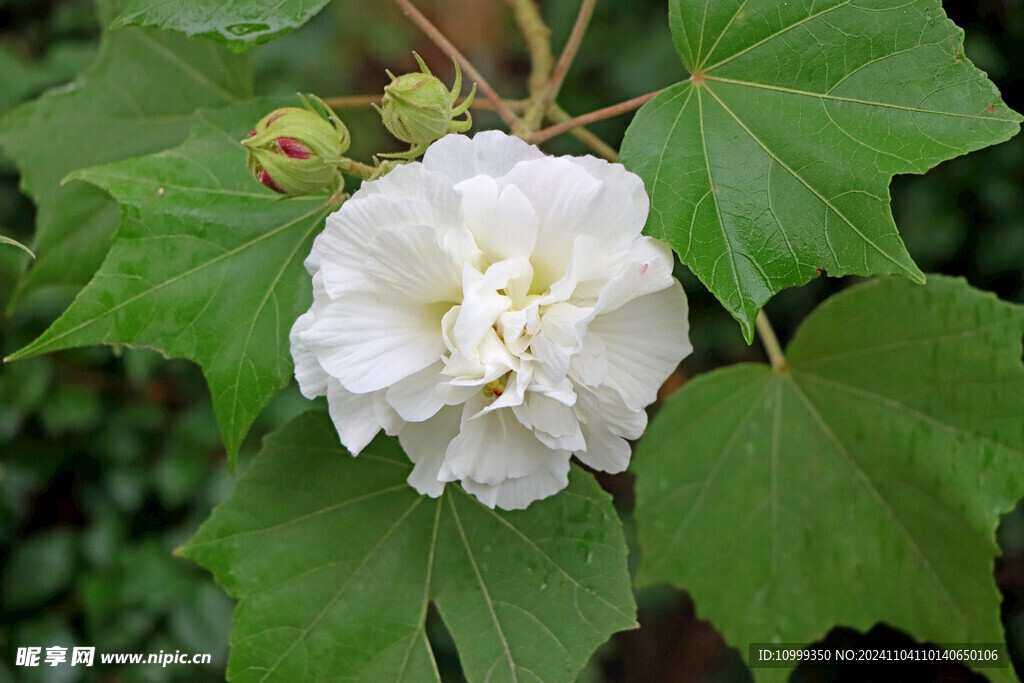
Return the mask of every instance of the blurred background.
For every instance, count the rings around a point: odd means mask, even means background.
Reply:
[[[10,680],[142,680],[222,680],[233,604],[206,572],[172,555],[233,487],[201,372],[187,361],[168,361],[149,350],[96,347],[69,351],[0,366],[0,682]],[[1024,136],[947,163],[923,176],[898,177],[893,183],[893,209],[901,234],[923,271],[959,275],[1007,300],[1024,303]],[[416,68],[409,51],[416,49],[443,80],[452,78],[451,64],[387,1],[336,0],[311,22],[286,38],[255,48],[257,94],[272,95],[312,92],[324,97],[379,93],[386,81],[385,67],[397,73]],[[747,681],[750,673],[684,593],[661,587],[639,593],[641,630],[620,634],[597,650],[581,681]],[[687,77],[671,45],[664,0],[602,1],[560,99],[563,108],[576,115],[666,86]],[[91,0],[0,0],[0,113],[74,78],[95,55],[99,29]],[[506,97],[521,97],[529,61],[505,4],[491,0],[421,0],[417,3]],[[964,0],[945,4],[947,14],[966,31],[966,55],[992,77],[1013,109],[1024,109],[1024,0]],[[694,352],[671,381],[675,387],[694,375],[725,364],[764,359],[759,346],[746,347],[736,324],[683,266],[676,270],[690,298]],[[105,652],[211,652],[211,667],[14,668],[16,646],[28,643],[94,646]],[[0,247],[0,350],[5,356],[33,339],[68,306],[72,292],[43,290],[10,309],[9,296],[28,259],[20,250]],[[995,579],[1003,595],[1003,619],[1019,676],[1024,668],[1024,509],[1020,506],[1001,523]],[[784,342],[817,303],[851,281],[820,279],[778,295],[766,309]],[[17,170],[0,153],[0,234],[31,243],[35,208],[19,191]],[[241,450],[238,473],[243,471],[266,433],[309,407],[292,385],[268,406]],[[350,155],[360,159],[393,145],[371,108],[341,112],[356,138]],[[866,634],[838,627],[826,636],[827,643],[847,647],[906,647],[914,642],[902,633],[881,624]],[[897,675],[875,664],[869,670],[800,667],[792,681],[895,680]],[[539,0],[558,52],[576,16],[578,0]],[[439,620],[432,618],[430,632],[447,680],[462,680],[453,643]],[[631,531],[632,481],[627,474],[603,477]],[[986,680],[959,666],[917,669],[921,680]],[[617,147],[629,116],[594,124],[593,130]],[[546,146],[555,153],[586,153],[572,137],[562,136]],[[499,126],[497,119],[483,112],[475,116],[477,129]]]

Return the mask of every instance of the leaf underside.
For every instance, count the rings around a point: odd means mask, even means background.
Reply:
[[[224,43],[233,50],[241,51],[284,35],[305,23],[319,12],[330,0],[174,0],[119,0],[118,8],[111,25],[117,27],[136,25],[154,27],[182,32],[190,36],[212,39]]]
[[[24,302],[26,296],[41,288],[56,287],[77,291],[94,275],[107,253],[120,216],[119,205],[100,189],[84,183],[60,184],[67,174],[78,169],[159,151],[179,144],[188,135],[192,111],[202,107],[221,107],[250,96],[252,75],[250,61],[214,44],[198,44],[178,35],[145,29],[128,29],[104,33],[96,61],[71,84],[13,110],[0,121],[0,144],[20,169],[22,189],[33,198],[38,208],[36,233],[32,246],[38,257],[22,278],[9,304],[13,308]]]
[[[640,583],[670,582],[690,592],[703,612],[744,655],[750,642],[814,642],[837,623],[864,630],[884,621],[922,640],[941,643],[1003,642],[999,593],[992,577],[998,519],[1024,494],[1024,369],[1021,363],[1024,310],[945,277],[932,276],[923,288],[898,279],[875,280],[833,297],[808,318],[787,350],[788,372],[778,373],[763,365],[742,365],[716,371],[695,380],[667,401],[640,444],[636,457],[638,527],[644,556]],[[1009,669],[985,669],[994,680],[1014,680]]]
[[[87,180],[111,193],[123,207],[122,221],[111,249],[99,272],[68,309],[39,339],[12,355],[11,359],[96,343],[150,346],[170,356],[191,359],[201,365],[210,387],[216,415],[231,458],[260,410],[291,380],[292,368],[287,335],[292,324],[313,299],[308,275],[301,264],[329,211],[324,197],[286,200],[257,183],[247,172],[244,149],[237,142],[261,116],[281,103],[254,100],[214,112],[198,112],[193,135],[179,147],[146,157],[136,158],[78,172],[74,177]]]
[[[749,342],[756,313],[778,290],[807,282],[822,270],[833,276],[895,274],[920,282],[924,279],[900,239],[889,208],[889,184],[894,174],[922,173],[942,161],[1008,139],[1018,131],[1021,117],[1004,105],[994,85],[963,56],[963,32],[945,17],[939,0],[671,0],[670,19],[677,50],[692,78],[666,89],[638,112],[623,141],[621,162],[644,179],[652,204],[646,232],[668,242],[740,323]]]
[[[440,679],[424,629],[428,604],[433,601],[456,642],[465,674],[470,681],[571,681],[595,648],[614,632],[636,625],[621,526],[609,498],[589,475],[573,467],[568,489],[521,512],[490,511],[452,484],[438,500],[419,495],[405,481],[412,467],[393,439],[380,438],[354,459],[341,446],[327,415],[314,411],[298,418],[272,436],[229,497],[180,552],[210,570],[221,585],[240,600],[235,616],[228,675],[233,681],[266,680],[420,681]]]

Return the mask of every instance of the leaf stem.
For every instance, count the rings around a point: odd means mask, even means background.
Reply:
[[[573,128],[623,114],[636,109],[655,97],[661,91],[659,90],[607,107],[577,117],[541,130],[531,135],[529,141],[534,144],[540,144]]]
[[[612,162],[618,161],[618,151],[584,126],[576,126],[567,132],[581,141],[597,154]],[[552,105],[547,111],[547,118],[557,123],[569,121],[573,118],[558,105]]]
[[[494,104],[494,109],[505,124],[511,128],[517,124],[518,118],[505,104],[502,99],[488,82],[480,73],[430,21],[408,0],[394,0],[402,12],[446,54],[455,59],[472,80],[476,82],[479,89]]]
[[[758,313],[755,323],[758,334],[769,358],[772,368],[777,372],[786,372],[788,368],[781,346],[778,340],[767,316],[762,308]]]

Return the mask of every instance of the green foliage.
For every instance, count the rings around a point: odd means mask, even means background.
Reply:
[[[996,524],[1024,493],[1024,371],[1021,361],[1024,310],[947,278],[933,276],[924,288],[897,280],[876,280],[834,297],[809,317],[787,349],[788,370],[776,372],[763,365],[740,365],[713,372],[694,381],[665,403],[637,451],[637,518],[643,555],[640,583],[670,582],[692,593],[700,610],[741,650],[749,642],[812,642],[837,623],[865,630],[881,620],[931,642],[1001,642],[1000,597],[992,581]],[[994,677],[1011,677],[1007,670],[987,670]]]
[[[644,178],[653,207],[646,231],[667,241],[741,324],[749,342],[757,310],[782,288],[805,283],[823,269],[831,275],[898,274],[921,282],[924,278],[900,240],[889,209],[889,182],[896,173],[921,173],[939,162],[1007,139],[1018,131],[1021,117],[1005,107],[992,83],[963,56],[962,31],[947,19],[938,0],[877,0],[864,4],[835,0],[824,3],[733,0],[709,3],[692,0],[671,0],[670,17],[676,47],[692,78],[663,91],[636,115],[623,141],[622,162]]]
[[[111,25],[113,28],[136,25],[175,30],[189,35],[216,40],[226,44],[235,51],[241,51],[288,33],[308,21],[327,4],[328,0],[248,0],[241,2],[234,0],[179,0],[173,3],[162,0],[118,0],[117,11]]]
[[[201,364],[210,386],[218,421],[232,459],[256,416],[273,396],[290,381],[292,368],[287,336],[294,319],[308,306],[312,296],[302,261],[329,211],[323,196],[286,202],[256,182],[246,170],[244,149],[237,143],[272,102],[252,101],[215,112],[197,114],[194,135],[181,146],[164,152],[79,172],[75,175],[110,191],[125,209],[111,252],[100,271],[63,316],[32,344],[12,355],[12,360],[68,347],[99,343],[153,346],[172,357],[184,357]]]
[[[220,107],[251,95],[251,68],[248,60],[211,43],[197,43],[174,34],[144,29],[126,29],[105,34],[96,60],[71,85],[51,92],[10,112],[0,122],[0,144],[22,172],[22,189],[33,198],[39,208],[33,247],[38,256],[9,303],[14,307],[30,292],[50,285],[76,290],[92,277],[107,253],[119,216],[118,204],[102,191],[83,183],[61,184],[66,175],[77,169],[154,152],[180,143],[188,133],[191,113],[199,107]]]
[[[393,440],[380,438],[355,460],[338,444],[337,434],[326,414],[309,412],[272,435],[234,491],[180,552],[211,570],[223,586],[240,601],[235,618],[228,675],[234,680],[440,680],[424,627],[429,602],[435,603],[458,647],[468,680],[572,680],[592,651],[612,633],[635,624],[622,529],[610,501],[590,476],[574,468],[567,491],[516,513],[489,510],[453,484],[436,501],[416,493],[405,481],[412,466]]]

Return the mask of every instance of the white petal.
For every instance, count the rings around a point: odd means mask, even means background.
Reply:
[[[470,479],[463,479],[462,484],[464,489],[479,499],[481,503],[492,508],[497,507],[508,510],[524,509],[533,502],[550,496],[565,488],[568,483],[569,459],[567,451],[551,451],[552,455],[536,470],[530,474],[520,478],[508,479],[494,485],[483,484]]]
[[[536,437],[550,448],[562,450],[577,451],[586,446],[576,413],[572,407],[536,392],[529,392],[523,402],[514,408],[515,415],[524,425],[533,429]]]
[[[588,327],[589,332],[598,336],[605,347],[608,369],[605,384],[619,392],[628,406],[635,409],[643,408],[654,401],[659,387],[680,362],[692,349],[688,337],[687,306],[685,296],[679,283],[674,281],[671,287],[639,298],[609,313],[595,317]]]
[[[582,423],[601,426],[617,436],[629,439],[636,439],[641,436],[647,424],[647,415],[644,410],[629,407],[617,391],[607,386],[602,386],[595,389],[577,386],[577,401],[575,405],[576,413]]]
[[[545,156],[537,147],[528,144],[519,138],[496,131],[485,131],[476,134],[472,139],[461,135],[449,135],[432,144],[425,153],[422,164],[428,170],[446,175],[453,184],[478,175],[484,175],[497,178],[505,175],[520,162],[541,158]]]
[[[443,491],[445,482],[438,479],[438,471],[442,464],[447,447],[453,438],[457,435],[461,418],[461,408],[449,407],[444,409],[428,421],[420,423],[410,423],[404,426],[398,435],[401,446],[415,466],[407,480],[419,493],[437,498]]]
[[[439,476],[446,481],[469,478],[484,484],[496,484],[506,479],[522,477],[533,472],[557,451],[553,451],[538,440],[532,432],[521,424],[510,408],[480,413],[485,406],[483,398],[475,397],[465,403],[460,433],[451,443],[447,451]]]
[[[462,228],[461,202],[454,190],[442,177],[419,170],[424,187],[419,191],[424,197],[408,198],[360,190],[336,212],[327,218],[324,231],[315,239],[312,253],[306,263],[307,269],[318,264],[324,276],[324,283],[329,294],[334,297],[352,289],[363,287],[366,281],[363,267],[371,241],[380,231],[404,226],[417,225],[432,227],[439,235]]]
[[[538,220],[528,198],[513,184],[500,189],[494,178],[486,176],[475,176],[458,184],[455,189],[463,196],[463,211],[466,223],[486,258],[492,263],[516,257],[528,258],[532,252],[537,238]]]
[[[334,378],[328,380],[327,395],[330,416],[340,437],[342,443],[353,455],[357,455],[371,441],[381,428],[374,409],[374,396],[370,394],[355,394],[348,391]]]
[[[396,300],[386,300],[368,292],[351,292],[325,306],[317,320],[299,338],[317,354],[324,369],[343,383],[349,391],[364,393],[384,388],[436,362],[445,348],[440,334],[442,317],[447,306],[443,304],[420,306]]]
[[[672,275],[674,262],[670,248],[663,242],[647,237],[643,237],[632,244],[628,253],[623,260],[620,271],[613,277],[601,291],[595,310],[597,314],[610,312],[639,297],[670,287],[674,281]]]
[[[583,168],[592,176],[605,184],[608,196],[608,205],[616,207],[623,211],[623,217],[613,219],[628,221],[633,235],[639,235],[647,220],[650,202],[641,178],[628,170],[622,165],[587,155],[580,157],[568,157],[571,162]]]
[[[575,455],[583,463],[596,470],[611,473],[617,473],[627,470],[631,454],[631,448],[627,441],[600,426],[583,425],[582,429],[586,442],[586,451],[576,451]]]
[[[454,305],[462,300],[462,278],[463,262],[457,261],[439,244],[436,230],[419,224],[381,230],[371,239],[363,269],[382,286],[393,290],[403,298],[419,303],[448,302]]]
[[[325,395],[327,391],[328,375],[323,369],[317,357],[301,340],[300,335],[314,322],[314,315],[312,309],[300,316],[293,325],[289,335],[290,347],[295,367],[295,376],[298,381],[301,393],[307,398],[313,398]]]
[[[453,329],[453,340],[457,348],[467,354],[478,347],[483,339],[492,328],[499,315],[510,308],[512,303],[509,297],[498,293],[495,287],[488,282],[485,275],[467,265],[463,274],[464,299]]]
[[[556,303],[547,308],[541,319],[541,326],[531,343],[530,350],[538,362],[543,366],[546,373],[553,378],[566,377],[572,356],[582,348],[583,338],[587,322],[591,316],[591,309],[578,307],[567,303]]]
[[[421,422],[434,416],[444,405],[438,393],[438,385],[444,378],[441,374],[444,368],[443,362],[439,361],[389,387],[386,391],[386,400],[405,422]]]

